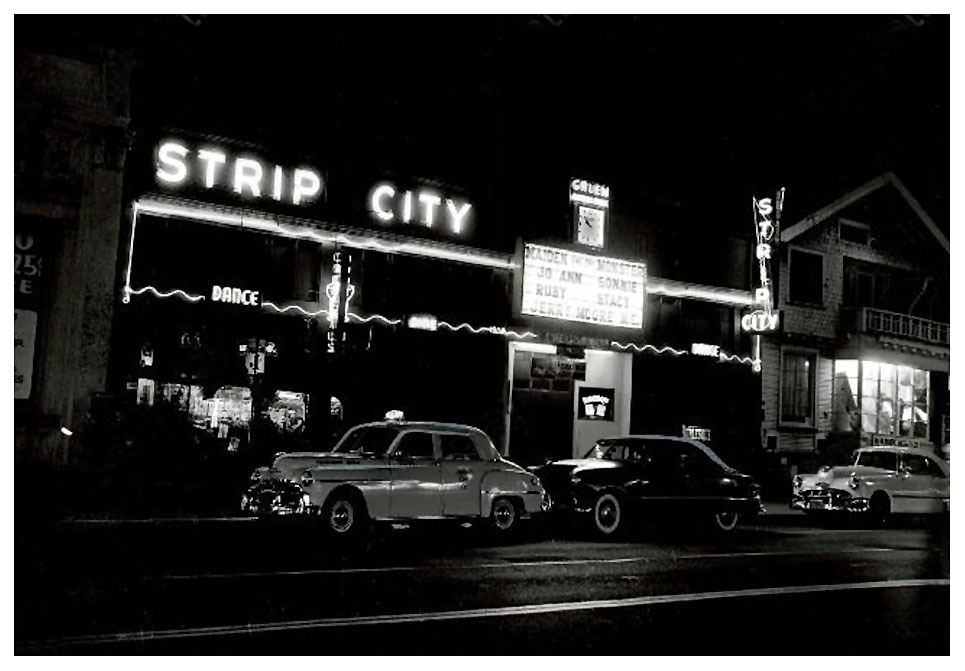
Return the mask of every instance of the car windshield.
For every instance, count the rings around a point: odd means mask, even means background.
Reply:
[[[600,459],[612,461],[619,461],[623,459],[624,453],[624,447],[622,444],[605,441],[600,441],[583,457],[587,459]]]
[[[399,432],[398,427],[382,426],[361,426],[353,429],[345,435],[333,449],[333,453],[344,454],[357,454],[361,456],[384,456]]]
[[[859,466],[866,466],[896,471],[897,469],[897,454],[893,452],[870,451],[858,452],[855,459],[854,465]]]

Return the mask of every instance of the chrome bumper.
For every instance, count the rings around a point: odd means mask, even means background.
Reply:
[[[869,499],[861,497],[852,497],[849,493],[836,490],[823,490],[818,494],[803,493],[793,495],[789,505],[793,509],[803,511],[860,513],[869,511]]]
[[[251,515],[293,515],[304,514],[309,511],[307,496],[299,487],[284,483],[273,483],[271,484],[258,484],[253,486],[242,496],[240,506],[242,512]]]

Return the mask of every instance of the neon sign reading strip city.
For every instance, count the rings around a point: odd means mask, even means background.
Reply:
[[[207,190],[218,187],[229,188],[240,196],[256,198],[270,198],[276,201],[285,201],[295,205],[306,205],[316,201],[322,193],[323,185],[319,173],[314,169],[302,167],[288,170],[278,165],[271,166],[271,170],[266,169],[266,164],[256,157],[239,155],[231,157],[220,147],[208,146],[191,151],[182,141],[170,140],[159,144],[156,155],[156,178],[161,185],[167,188],[175,188],[190,184],[202,184]]]

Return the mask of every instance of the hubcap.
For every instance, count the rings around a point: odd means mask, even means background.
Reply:
[[[346,501],[337,501],[332,507],[330,515],[330,524],[332,529],[339,533],[343,533],[347,531],[352,527],[354,520],[354,511],[352,505]]]
[[[512,525],[515,517],[515,510],[512,504],[504,501],[498,503],[494,512],[494,518],[497,526],[501,529],[507,529]]]

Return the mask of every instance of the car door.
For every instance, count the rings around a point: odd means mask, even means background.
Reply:
[[[400,519],[440,517],[443,511],[441,469],[437,456],[433,434],[427,431],[411,430],[402,434],[389,455],[389,466],[391,475],[390,498],[390,517]]]
[[[475,443],[470,435],[458,433],[437,433],[437,439],[439,444],[441,459],[441,470],[443,494],[443,514],[447,516],[479,516],[481,512],[480,486],[487,462],[483,461]]]
[[[641,496],[641,505],[643,511],[661,519],[686,511],[687,507],[688,484],[681,471],[681,451],[676,441],[665,439],[649,439],[633,444],[638,447],[642,446],[645,461],[640,467],[641,479],[646,485],[638,485]]]
[[[892,501],[892,512],[909,513],[924,513],[931,512],[936,496],[934,481],[934,477],[930,470],[927,458],[919,454],[903,453],[901,458],[898,476],[895,480],[895,485],[891,493]]]
[[[679,476],[681,480],[681,487],[684,493],[683,505],[691,512],[704,514],[720,511],[723,500],[733,494],[726,487],[724,470],[717,464],[699,447],[684,440],[675,441],[680,452]]]

